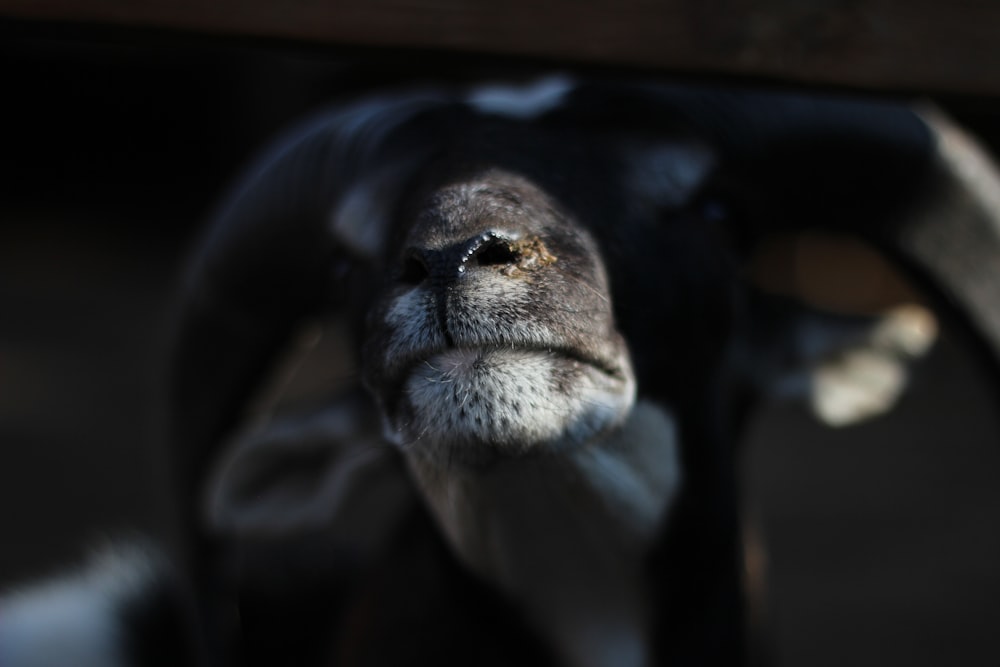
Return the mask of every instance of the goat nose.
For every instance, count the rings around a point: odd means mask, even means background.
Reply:
[[[416,285],[428,280],[436,284],[449,283],[456,280],[471,268],[491,266],[507,266],[516,264],[519,260],[517,252],[513,249],[510,241],[492,232],[487,232],[462,242],[440,249],[428,249],[416,247],[409,248],[404,252],[401,281],[407,284]]]

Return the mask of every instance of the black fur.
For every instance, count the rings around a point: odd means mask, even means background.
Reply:
[[[385,354],[401,335],[385,322],[397,296],[418,287],[427,291],[427,336],[444,342],[402,361],[413,362],[462,346],[554,347],[569,367],[588,366],[627,378],[632,371],[616,355],[626,345],[640,398],[668,409],[677,419],[683,474],[681,490],[646,557],[651,665],[740,665],[746,660],[736,457],[740,424],[755,391],[733,359],[735,341],[749,340],[755,312],[740,275],[740,264],[763,236],[775,230],[817,227],[857,233],[880,244],[968,316],[995,360],[1000,358],[1000,325],[986,313],[994,295],[964,280],[957,256],[991,262],[1000,256],[1000,243],[992,214],[966,195],[971,186],[942,159],[934,128],[905,106],[868,101],[655,85],[589,83],[574,84],[558,104],[523,118],[479,110],[459,92],[400,93],[323,113],[277,143],[235,186],[197,250],[179,297],[171,395],[172,440],[184,520],[193,530],[188,560],[199,596],[195,606],[160,584],[122,610],[131,662],[138,665],[194,664],[195,658],[252,665],[551,664],[554,652],[514,601],[465,570],[424,507],[414,507],[385,550],[368,563],[330,561],[323,577],[285,585],[281,577],[231,586],[233,544],[221,543],[204,525],[200,497],[213,462],[276,354],[304,320],[334,310],[347,314],[364,348],[366,385],[397,432],[415,419],[401,390],[411,366]],[[499,426],[468,450],[469,437],[446,443],[442,475],[454,469],[485,470],[512,457]],[[525,307],[475,302],[456,274],[467,268],[481,276],[506,276],[537,297]],[[958,211],[965,244],[940,258],[926,240],[942,229],[917,212],[918,206]],[[370,190],[352,227],[336,213],[364,187]],[[580,379],[566,370],[550,375],[556,395],[578,392]],[[508,333],[520,320],[544,325],[552,340]],[[687,171],[645,162],[665,146],[673,165],[690,160]],[[471,199],[449,198],[453,188],[471,183],[487,188]],[[506,201],[514,213],[499,215],[489,206]],[[233,604],[239,606],[242,628],[231,627]],[[484,311],[490,324],[470,325]],[[379,225],[369,239],[364,224]]]

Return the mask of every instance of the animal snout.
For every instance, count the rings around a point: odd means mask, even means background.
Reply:
[[[492,232],[486,232],[462,242],[439,249],[412,247],[408,248],[404,251],[400,278],[403,283],[415,286],[426,282],[432,285],[445,285],[456,281],[464,274],[479,267],[492,267],[504,270],[511,270],[518,266],[524,257],[516,242]]]

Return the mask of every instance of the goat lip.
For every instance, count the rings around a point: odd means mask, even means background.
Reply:
[[[418,365],[427,363],[444,355],[453,356],[468,356],[473,364],[495,354],[500,355],[511,354],[544,356],[593,367],[612,377],[619,377],[623,375],[622,369],[613,363],[582,352],[575,347],[553,344],[498,345],[491,343],[479,345],[465,345],[437,347],[420,350],[410,355],[397,366],[396,379],[404,382]]]
[[[399,360],[389,372],[388,391],[383,397],[389,399],[389,403],[395,403],[404,393],[407,382],[413,377],[419,366],[430,363],[444,355],[468,355],[464,365],[471,367],[492,355],[538,355],[560,360],[564,363],[580,364],[596,369],[611,378],[627,381],[628,371],[613,361],[586,354],[574,347],[555,345],[515,345],[501,346],[490,343],[479,345],[443,346],[416,350]]]

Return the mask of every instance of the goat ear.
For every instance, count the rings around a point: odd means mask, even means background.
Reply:
[[[207,504],[210,529],[231,544],[242,545],[248,553],[241,554],[241,567],[252,567],[254,553],[282,551],[284,563],[295,558],[297,544],[308,544],[308,562],[316,563],[318,551],[329,555],[331,564],[338,556],[364,560],[379,552],[394,533],[400,519],[416,505],[411,484],[397,453],[383,442],[373,408],[364,396],[354,395],[328,403],[321,412],[256,426],[236,437],[221,458],[207,487]],[[268,576],[265,571],[253,576]]]
[[[343,284],[352,272],[377,261],[394,203],[413,174],[431,157],[457,108],[445,95],[414,94],[370,100],[320,116],[279,141],[238,181],[201,241],[187,271],[176,310],[169,383],[170,442],[178,470],[176,474],[185,522],[197,526],[201,518],[194,502],[218,446],[297,323],[308,314],[342,306]]]
[[[923,290],[934,307],[978,338],[998,372],[1000,361],[1000,283],[993,274],[1000,263],[1000,173],[982,148],[938,111],[887,102],[831,96],[739,91],[726,92],[708,88],[652,87],[645,90],[649,104],[659,107],[677,123],[677,119],[715,148],[727,181],[737,183],[735,214],[729,222],[732,237],[743,242],[740,247],[749,248],[776,231],[822,229],[860,236],[881,250]]]

